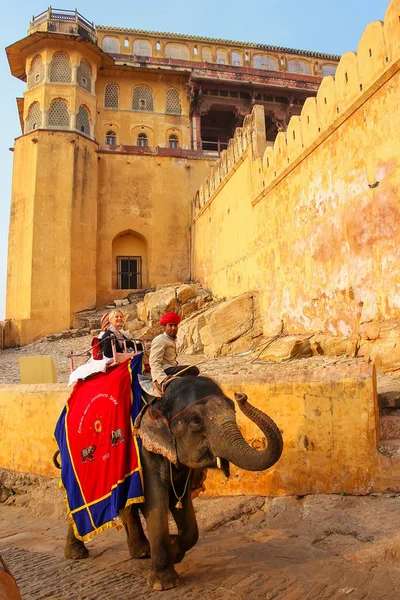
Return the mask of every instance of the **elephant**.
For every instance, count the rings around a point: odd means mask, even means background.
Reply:
[[[92,454],[96,451],[96,447],[94,444],[93,446],[89,446],[81,450],[81,453],[82,463],[85,463],[87,458],[91,461],[95,460],[95,458]]]
[[[118,441],[125,442],[121,428],[112,431],[112,432],[110,437],[112,446],[118,446]]]
[[[205,477],[205,469],[218,467],[229,477],[229,462],[248,471],[263,471],[273,466],[280,458],[283,448],[283,442],[280,430],[272,419],[249,403],[245,394],[235,394],[236,401],[241,411],[260,428],[268,441],[264,450],[257,450],[245,442],[236,422],[234,402],[225,395],[217,383],[208,377],[182,376],[171,381],[162,397],[145,406],[135,421],[135,431],[142,441],[141,457],[143,472],[145,503],[134,504],[120,512],[125,529],[130,555],[134,558],[146,558],[151,556],[151,565],[147,581],[151,588],[161,591],[173,588],[180,583],[174,565],[182,560],[186,552],[195,545],[198,539],[198,530],[192,500],[192,490],[198,487]],[[70,525],[65,546],[65,557],[75,559],[88,557],[88,551],[83,542],[76,538]],[[176,522],[178,535],[169,535],[168,514],[169,510]],[[144,532],[139,514],[139,508],[145,519],[147,527],[147,538]]]

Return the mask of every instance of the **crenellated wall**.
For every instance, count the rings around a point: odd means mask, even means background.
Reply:
[[[362,323],[400,319],[400,263],[399,259],[400,233],[399,161],[400,149],[398,130],[400,119],[400,0],[391,0],[383,22],[377,21],[368,25],[359,43],[357,53],[344,53],[335,75],[323,79],[316,98],[307,98],[299,117],[292,117],[286,132],[279,133],[274,145],[266,147],[263,109],[257,106],[245,121],[196,195],[193,203],[192,242],[192,275],[217,295],[231,297],[252,289],[261,290],[265,334],[279,330],[283,321],[289,333],[299,333],[320,331],[339,336],[356,336]]]

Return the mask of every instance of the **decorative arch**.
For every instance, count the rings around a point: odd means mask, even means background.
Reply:
[[[108,108],[119,109],[119,87],[115,82],[111,82],[106,84],[104,91],[104,107]]]
[[[181,103],[179,91],[175,88],[167,88],[166,97],[166,114],[181,114]]]
[[[137,86],[133,89],[132,98],[132,110],[137,111],[150,112],[154,112],[154,100],[153,91],[150,87],[146,86]]]
[[[133,145],[138,145],[138,139],[145,139],[144,136],[139,137],[140,134],[146,134],[148,142],[147,146],[154,147],[155,143],[154,131],[150,127],[143,125],[132,126],[131,133],[131,139]],[[146,146],[143,143],[142,146]]]
[[[146,40],[144,40],[138,39],[133,42],[133,54],[140,56],[149,57],[153,56],[152,55],[152,47],[150,42]]]
[[[66,53],[61,51],[54,54],[50,65],[50,82],[67,83],[71,83],[72,79],[72,71],[70,61],[70,56]]]
[[[119,54],[120,52],[120,42],[118,38],[111,36],[105,36],[103,39],[102,44],[102,48],[105,52],[113,54]]]
[[[40,102],[34,102],[30,105],[27,117],[25,127],[25,133],[28,133],[41,127],[42,125],[42,112],[40,108]]]
[[[165,58],[169,58],[181,60],[190,60],[190,53],[189,48],[185,44],[179,43],[172,43],[170,42],[165,45]]]
[[[258,54],[257,54],[253,56],[253,64],[254,68],[272,71],[276,71],[277,69],[277,63],[276,59],[273,58],[266,55]]]
[[[288,60],[288,72],[291,73],[305,75],[311,75],[311,65],[309,62],[302,60],[297,60],[292,59]]]
[[[27,85],[28,89],[40,84],[44,81],[44,72],[45,74],[44,66],[41,55],[39,54],[33,58],[31,62],[30,67],[27,78]]]
[[[70,125],[70,118],[69,113],[68,104],[66,100],[61,98],[56,98],[51,102],[48,114],[48,127],[56,129],[69,129]]]
[[[147,241],[145,237],[136,231],[129,229],[117,234],[112,241],[112,265],[111,272],[113,289],[123,289],[130,290],[147,288],[148,284],[148,256]]]
[[[174,149],[182,147],[182,137],[181,132],[179,129],[175,128],[168,128],[166,131],[166,147],[169,148]]]

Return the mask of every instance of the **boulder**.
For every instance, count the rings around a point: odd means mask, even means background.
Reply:
[[[176,290],[176,297],[178,301],[180,304],[184,304],[196,297],[196,291],[193,285],[187,284],[181,284]]]
[[[254,308],[253,293],[249,293],[229,300],[220,304],[216,307],[204,312],[205,326],[201,329],[200,336],[206,356],[211,357],[220,355],[222,347],[231,344],[244,334],[252,329],[254,321]]]
[[[357,338],[331,336],[324,334],[316,334],[310,338],[310,345],[313,355],[340,356],[345,355],[355,357],[357,353],[358,346],[358,342]]]
[[[177,343],[177,349],[178,353],[193,354],[202,353],[204,348],[201,338],[201,332],[206,325],[204,314],[200,314],[182,322],[178,330]]]
[[[198,307],[197,298],[191,300],[185,304],[180,308],[180,315],[182,319],[185,319],[198,310]]]
[[[293,358],[308,358],[313,355],[310,344],[310,336],[286,336],[273,340],[260,354],[257,360],[266,361],[281,362]]]
[[[159,320],[163,313],[177,310],[177,302],[175,292],[175,288],[171,287],[164,287],[157,291],[146,294],[143,301],[145,305],[146,313],[146,319],[141,319],[147,321],[153,320],[151,321]],[[143,316],[141,313],[140,318]]]
[[[146,323],[136,318],[134,319],[126,322],[125,325],[125,329],[129,331],[130,333],[134,333],[135,334],[141,330],[146,326]]]

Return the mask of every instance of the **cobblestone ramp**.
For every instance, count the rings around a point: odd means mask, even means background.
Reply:
[[[113,597],[115,600],[132,598],[143,600],[149,596],[147,585],[141,576],[117,570],[97,569],[93,562],[79,561],[69,561],[44,553],[19,549],[7,549],[1,551],[2,556],[16,579],[19,586],[23,600],[108,600]]]

